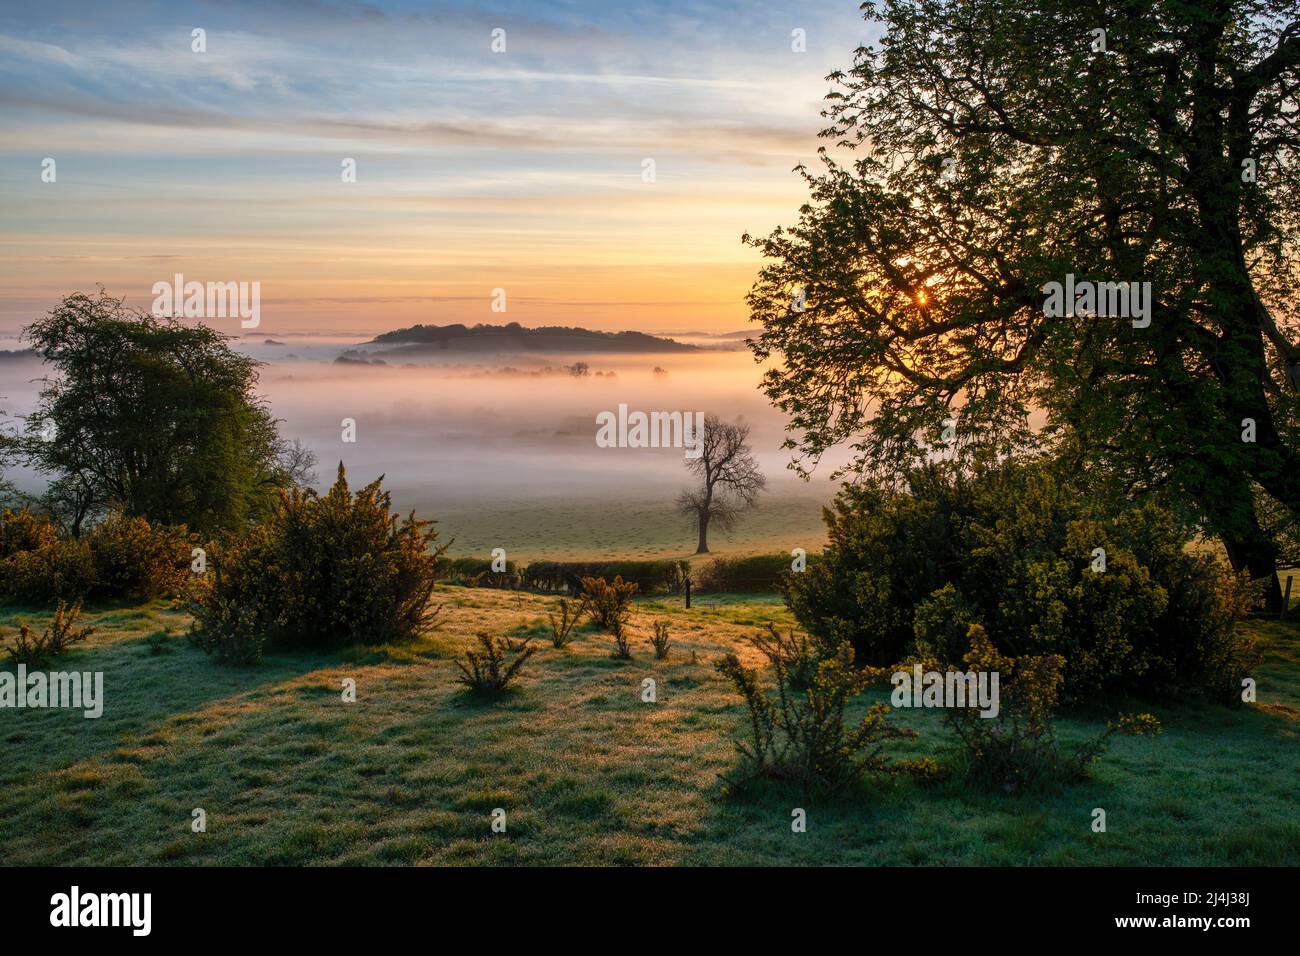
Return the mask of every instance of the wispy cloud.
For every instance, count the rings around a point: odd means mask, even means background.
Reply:
[[[312,0],[114,4],[112,17],[96,4],[52,0],[30,9],[9,5],[0,15],[0,197],[0,251],[31,266],[0,277],[0,315],[10,315],[9,303],[85,288],[97,280],[138,295],[159,256],[245,276],[274,275],[305,302],[326,268],[334,304],[449,303],[475,296],[461,288],[547,281],[546,294],[532,297],[537,314],[560,322],[574,304],[607,310],[589,320],[619,328],[654,304],[726,303],[715,325],[733,329],[743,314],[742,231],[767,229],[793,214],[803,190],[789,168],[814,156],[825,73],[848,62],[862,27],[854,0],[763,4],[700,2],[625,5],[585,1],[548,7],[507,0],[485,7],[397,0],[349,6]],[[676,268],[689,261],[692,272],[679,288],[642,295],[654,283],[635,266]],[[347,156],[358,160],[358,183],[342,184],[338,164]],[[42,183],[38,164],[44,156],[58,160],[58,183]],[[380,327],[395,318],[382,310],[357,315],[357,322]],[[807,30],[808,53],[791,51],[790,31]],[[506,29],[507,52],[491,52],[491,30]],[[191,30],[206,30],[206,52],[191,51]],[[655,182],[642,181],[645,160],[656,162]]]

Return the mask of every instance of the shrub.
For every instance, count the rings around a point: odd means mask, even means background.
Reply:
[[[183,526],[171,528],[152,524],[142,517],[112,513],[91,531],[88,540],[95,576],[93,592],[97,598],[126,598],[141,601],[180,593],[191,579],[190,561],[196,537],[189,534]]]
[[[792,574],[792,557],[787,554],[772,554],[737,558],[716,558],[703,566],[698,573],[698,590],[713,592],[746,593],[772,593],[780,591],[786,576]],[[808,566],[815,564],[818,559],[816,555],[808,555]]]
[[[194,540],[184,529],[152,525],[144,518],[111,513],[83,538],[59,537],[52,522],[24,511],[6,511],[0,519],[0,595],[10,599],[39,603],[85,598],[146,600],[179,593],[189,580],[189,561]]]
[[[16,665],[39,666],[64,654],[72,645],[86,641],[96,630],[92,627],[75,627],[81,611],[80,601],[71,607],[60,600],[50,623],[39,638],[34,638],[28,625],[22,624],[14,645],[8,650],[10,662]]]
[[[682,593],[690,564],[682,561],[660,560],[661,561],[565,562],[541,561],[531,563],[519,574],[523,587],[545,591],[562,591],[570,589],[572,583],[586,577],[601,577],[609,581],[617,575],[627,582],[637,584],[639,594]]]
[[[559,601],[559,614],[558,619],[554,612],[548,612],[548,618],[552,634],[552,643],[555,648],[561,648],[565,646],[571,641],[574,628],[583,615],[587,613],[587,609],[585,599],[575,604],[562,597]]]
[[[638,588],[635,583],[624,583],[621,577],[616,576],[612,583],[606,583],[605,578],[582,578],[583,591],[588,603],[588,612],[595,623],[603,629],[611,632],[625,624],[631,612],[631,598]]]
[[[200,589],[194,608],[194,638],[202,647],[233,663],[255,661],[263,649],[302,647],[330,648],[359,643],[382,643],[416,638],[435,625],[438,609],[429,605],[442,548],[433,548],[437,533],[412,515],[404,519],[390,512],[390,497],[377,480],[352,494],[341,463],[337,480],[325,496],[297,488],[283,493],[273,514],[264,523],[213,548],[208,555],[211,580]]]
[[[34,549],[17,552],[0,563],[0,592],[5,598],[26,603],[46,604],[63,600],[80,600],[92,592],[95,585],[95,573],[94,562],[88,542],[84,539],[54,537],[44,541]]]
[[[458,558],[447,558],[441,561],[437,569],[439,579],[466,583],[483,574],[507,574],[512,575],[517,571],[514,561],[506,561],[506,572],[492,572],[492,558],[460,557]]]
[[[209,550],[209,559],[219,559],[220,563],[210,563],[208,572],[215,580],[201,587],[200,596],[193,604],[194,619],[190,632],[190,640],[207,653],[213,654],[220,663],[235,666],[251,665],[260,661],[266,644],[266,631],[254,606],[242,603],[254,588],[237,571],[233,579],[223,575],[222,566],[229,554],[217,548]]]
[[[454,662],[461,672],[458,682],[466,686],[470,693],[491,697],[497,697],[503,694],[518,674],[523,665],[536,650],[525,641],[520,645],[513,645],[503,637],[494,639],[484,632],[478,632],[476,636],[483,648],[482,654],[472,650],[466,651],[464,663],[459,659]]]
[[[1001,788],[1010,792],[1076,781],[1086,776],[1091,766],[1105,754],[1112,736],[1119,733],[1134,735],[1159,733],[1160,725],[1151,714],[1123,715],[1102,733],[1064,753],[1057,740],[1052,717],[1063,680],[1064,660],[1058,655],[1007,657],[997,651],[980,624],[971,625],[968,636],[970,650],[964,659],[969,671],[999,674],[998,713],[985,718],[975,703],[948,709],[944,719],[961,741],[965,774],[973,783],[990,788]]]
[[[670,644],[670,638],[667,621],[655,621],[653,625],[653,631],[651,642],[655,652],[655,659],[665,659],[669,656]]]
[[[949,583],[934,592],[916,607],[913,626],[914,632],[913,653],[922,657],[932,656],[943,663],[961,661],[969,649],[968,634],[972,620],[972,612],[958,591]]]
[[[167,629],[153,633],[146,638],[146,642],[150,656],[159,656],[172,653],[174,649],[171,642],[173,635],[171,629]]]
[[[798,691],[806,690],[814,682],[819,667],[825,655],[823,649],[805,634],[796,635],[793,628],[788,635],[783,636],[774,624],[768,623],[768,636],[755,635],[749,641],[770,660],[780,660],[782,668],[790,687]]]
[[[6,508],[0,514],[0,562],[7,560],[19,552],[39,550],[53,545],[58,536],[55,527],[47,516],[34,514],[26,507],[17,510]]]
[[[630,638],[625,618],[616,618],[611,626],[609,631],[615,642],[615,649],[612,655],[615,659],[626,660],[631,659]]]
[[[1135,505],[1096,501],[1044,463],[1008,462],[966,474],[936,463],[909,474],[906,490],[872,481],[846,488],[826,512],[829,544],[820,562],[785,580],[786,599],[799,623],[820,641],[850,640],[860,663],[882,667],[912,654],[934,654],[948,664],[966,653],[966,630],[972,622],[984,625],[1004,654],[1059,655],[1065,659],[1062,699],[1070,703],[1112,694],[1203,693],[1227,700],[1256,658],[1234,626],[1253,600],[1248,586],[1211,558],[1188,553],[1191,530],[1154,502]],[[1093,570],[1097,548],[1105,550],[1105,571]]]
[[[852,650],[846,643],[838,646],[818,663],[816,674],[804,694],[797,693],[791,683],[787,657],[767,640],[751,641],[773,666],[776,694],[763,689],[757,669],[744,666],[733,651],[714,664],[717,670],[731,681],[746,703],[750,727],[750,741],[736,740],[736,746],[750,775],[794,782],[807,793],[835,791],[860,778],[863,772],[897,772],[903,765],[892,765],[882,752],[884,740],[916,736],[913,731],[886,724],[887,707],[877,702],[855,727],[846,727],[845,711],[849,701],[875,676],[872,672],[854,667]]]

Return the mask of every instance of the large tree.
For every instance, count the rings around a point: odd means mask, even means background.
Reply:
[[[717,415],[707,415],[704,419],[703,433],[698,437],[700,455],[686,460],[687,468],[701,481],[697,487],[682,490],[677,502],[680,512],[690,518],[697,532],[697,554],[708,553],[708,534],[710,527],[732,528],[744,511],[754,507],[766,481],[748,446],[749,426],[742,423],[723,422]]]
[[[978,455],[1045,443],[1074,462],[1099,492],[1164,495],[1221,538],[1232,563],[1268,583],[1270,604],[1278,605],[1275,544],[1260,526],[1258,500],[1300,516],[1300,456],[1297,452],[1300,370],[1293,278],[1300,212],[1296,150],[1300,142],[1300,3],[1236,0],[1101,3],[1088,0],[889,0],[863,8],[883,30],[880,45],[859,48],[851,71],[833,74],[821,170],[802,170],[812,193],[796,225],[750,241],[770,258],[749,296],[753,315],[766,329],[753,347],[759,359],[778,358],[764,380],[768,396],[791,415],[792,446],[805,468],[835,443],[853,441],[859,468],[894,469],[924,456],[945,424],[955,425],[961,450]],[[1047,314],[1045,287],[1074,281],[1151,283],[1150,325],[1113,315]]]
[[[78,534],[86,520],[111,507],[208,533],[234,528],[266,511],[277,489],[305,479],[314,460],[310,453],[281,439],[264,401],[255,394],[257,362],[232,350],[217,331],[131,310],[101,290],[96,296],[73,294],[25,331],[34,348],[52,368],[22,435],[12,442],[14,452],[53,479],[44,501]]]

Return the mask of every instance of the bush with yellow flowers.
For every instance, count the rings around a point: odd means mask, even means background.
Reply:
[[[1197,694],[1238,705],[1241,682],[1260,659],[1249,637],[1237,624],[1257,600],[1259,591],[1213,556],[1189,548],[1195,528],[1158,502],[1115,501],[1084,485],[1068,469],[1047,460],[1008,460],[962,469],[951,463],[933,462],[906,474],[902,482],[865,480],[845,487],[826,513],[828,544],[819,563],[784,579],[786,601],[799,624],[817,640],[849,640],[861,665],[888,666],[910,654],[930,653],[955,664],[968,649],[966,634],[970,623],[982,623],[997,647],[1007,653],[1058,656],[1063,659],[1061,699],[1067,706],[1119,695],[1159,698]]]
[[[198,539],[183,526],[169,526],[112,510],[79,537],[65,534],[46,516],[25,509],[0,511],[0,598],[38,604],[89,599],[126,599],[140,601],[181,594],[189,582],[192,548]]]
[[[968,631],[969,650],[964,659],[969,672],[998,673],[999,705],[995,716],[984,716],[973,702],[947,709],[945,721],[961,742],[960,769],[975,784],[1011,792],[1073,782],[1086,777],[1092,766],[1105,754],[1114,735],[1155,735],[1161,730],[1158,720],[1150,714],[1126,714],[1111,722],[1102,733],[1065,751],[1057,740],[1053,717],[1062,683],[1064,661],[1060,655],[1028,655],[1015,658],[999,653],[981,625],[973,624]]]
[[[846,643],[827,649],[814,661],[795,639],[772,628],[769,636],[752,638],[750,643],[766,657],[772,669],[775,686],[769,691],[759,670],[744,665],[734,651],[715,662],[715,668],[732,683],[745,702],[748,718],[749,739],[734,742],[745,766],[745,776],[731,783],[741,784],[758,777],[792,782],[809,794],[838,791],[867,773],[916,773],[920,766],[889,759],[883,748],[887,740],[916,737],[915,731],[887,723],[888,707],[881,703],[873,704],[855,725],[845,714],[851,700],[871,682],[880,678],[882,672],[854,667],[852,648]],[[796,689],[798,667],[813,668],[805,687]]]
[[[403,520],[391,510],[390,496],[376,481],[352,494],[341,463],[336,482],[323,497],[310,490],[286,490],[268,520],[247,532],[218,543],[209,551],[208,575],[195,600],[192,638],[197,644],[229,663],[252,663],[264,649],[324,648],[405,640],[419,636],[435,624],[438,609],[430,604],[439,559],[446,547],[435,547],[436,532],[412,514]]]

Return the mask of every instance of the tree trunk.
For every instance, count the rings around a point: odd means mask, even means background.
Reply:
[[[1277,575],[1276,550],[1271,540],[1261,532],[1257,537],[1223,536],[1223,542],[1230,562],[1235,570],[1247,572],[1253,580],[1262,581],[1264,585],[1264,606],[1267,611],[1275,613],[1282,609],[1282,593]]]
[[[1282,597],[1277,575],[1277,546],[1260,527],[1256,510],[1254,481],[1258,483],[1294,514],[1300,514],[1300,483],[1296,476],[1297,455],[1281,441],[1265,387],[1270,373],[1259,302],[1247,262],[1239,218],[1242,183],[1236,165],[1240,157],[1253,155],[1248,121],[1250,100],[1228,101],[1217,78],[1217,55],[1227,22],[1223,14],[1206,17],[1199,23],[1195,38],[1193,107],[1188,158],[1189,184],[1200,222],[1199,277],[1212,291],[1219,331],[1215,349],[1207,357],[1222,389],[1221,413],[1226,421],[1205,423],[1207,439],[1200,446],[1214,460],[1200,497],[1232,565],[1263,584],[1266,607],[1275,612],[1281,608]],[[1255,423],[1255,440],[1249,444],[1237,439],[1248,418]],[[1226,441],[1212,438],[1216,431],[1228,437]]]
[[[709,553],[707,542],[707,538],[709,519],[709,514],[704,510],[700,515],[699,519],[698,544],[696,554],[704,554]]]
[[[1224,546],[1229,561],[1234,570],[1247,572],[1252,579],[1262,583],[1266,611],[1276,612],[1282,608],[1282,595],[1277,573],[1277,545],[1260,526],[1255,508],[1253,490],[1249,476],[1239,473],[1229,482],[1212,482],[1211,498],[1218,499],[1207,503],[1212,529],[1216,531]]]

